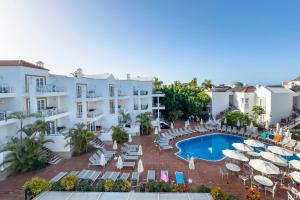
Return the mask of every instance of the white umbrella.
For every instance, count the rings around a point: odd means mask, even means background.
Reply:
[[[249,165],[254,169],[261,172],[261,173],[266,174],[280,174],[280,172],[279,168],[270,162],[259,159],[252,159],[251,161],[250,159]]]
[[[224,150],[222,151],[223,155],[224,155],[232,159],[234,159],[246,162],[250,160],[244,155],[244,154],[234,150],[225,149],[227,150]]]
[[[174,129],[174,125],[175,124],[171,123],[171,129]]]
[[[267,149],[272,152],[279,155],[286,156],[292,156],[293,154],[294,153],[281,147],[275,146],[268,146],[268,147]]]
[[[103,153],[101,153],[100,158],[100,164],[101,166],[105,166],[106,162],[106,161],[105,157]]]
[[[240,120],[237,121],[237,126],[240,127],[241,123],[240,125]]]
[[[253,148],[243,143],[233,143],[232,146],[238,150],[241,151],[245,152],[249,151],[253,151]]]
[[[187,120],[187,126],[191,125],[190,124],[189,120]]]
[[[279,132],[278,134],[282,136],[283,134],[283,129],[281,128],[280,127]]]
[[[294,180],[298,183],[300,183],[300,172],[296,171],[293,171],[295,172],[290,173],[290,175],[292,178]]]
[[[274,163],[275,164],[279,165],[280,166],[286,166],[288,165],[287,160],[278,155],[271,152],[260,152],[260,155],[265,159]]]
[[[203,124],[203,119],[201,119],[200,123],[201,127],[204,123]]]
[[[225,118],[224,123],[225,124],[227,124],[227,118]]]
[[[192,156],[189,161],[189,169],[191,170],[195,170],[194,158]]]
[[[289,162],[290,166],[292,166],[294,168],[298,170],[300,170],[300,161],[298,160],[292,160],[290,161]]]
[[[142,146],[140,145],[139,144],[138,155],[142,156],[140,155],[143,155]]]
[[[117,165],[117,169],[122,169],[123,167],[123,162],[121,156],[118,156]]]
[[[117,144],[116,139],[113,144],[113,149],[115,150],[119,149],[118,148]]]
[[[251,139],[247,139],[249,140],[244,140],[244,143],[252,147],[265,147],[265,144],[259,141]]]
[[[132,138],[131,134],[128,134],[128,142],[131,143],[132,142]]]
[[[158,130],[157,127],[155,127],[154,132],[155,136],[156,135],[158,134]]]
[[[187,127],[188,126],[186,120],[184,126],[186,129]]]
[[[144,170],[143,164],[141,158],[138,162],[138,166],[137,171],[140,175]]]
[[[251,120],[250,127],[252,129],[254,127],[253,122]]]
[[[265,123],[265,129],[268,130],[269,128],[269,122],[267,120]]]
[[[278,122],[276,125],[276,131],[278,132],[280,128],[280,124]]]

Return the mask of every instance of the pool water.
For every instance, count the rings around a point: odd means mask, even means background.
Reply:
[[[176,147],[180,150],[175,154],[179,157],[185,160],[189,160],[190,156],[194,158],[213,162],[220,161],[225,158],[222,152],[223,150],[228,149],[237,150],[231,145],[234,143],[243,143],[245,138],[238,136],[226,134],[218,133],[211,133],[213,134],[204,135],[191,138],[180,141],[176,143]],[[291,160],[294,159],[299,160],[299,159],[295,154],[292,156],[285,159]],[[265,150],[262,148],[254,148],[254,151],[259,152]]]

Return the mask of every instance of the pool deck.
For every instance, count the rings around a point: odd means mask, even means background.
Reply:
[[[237,176],[233,175],[229,176],[228,184],[226,179],[222,180],[221,176],[218,173],[218,167],[224,167],[224,161],[216,162],[210,162],[199,160],[195,160],[195,166],[196,170],[192,171],[188,170],[188,163],[174,155],[178,150],[175,146],[176,141],[195,136],[200,134],[187,135],[176,139],[172,142],[174,149],[169,151],[160,151],[153,145],[154,134],[147,136],[133,137],[133,144],[141,144],[143,147],[143,156],[141,156],[145,170],[142,175],[141,180],[146,180],[147,170],[156,170],[156,176],[158,177],[160,170],[169,170],[170,181],[175,180],[175,171],[182,171],[188,179],[190,176],[193,180],[193,185],[219,186],[224,192],[240,196],[241,200],[246,199],[246,195],[248,191],[248,185],[244,186],[241,181],[238,180]],[[101,172],[109,170],[120,171],[115,167],[116,161],[112,161],[103,169],[102,167],[88,166],[88,158],[94,153],[92,152],[80,156],[74,157],[68,160],[65,160],[60,163],[37,171],[25,173],[20,173],[10,176],[5,180],[0,182],[0,199],[11,200],[24,199],[24,194],[22,190],[22,187],[26,181],[34,176],[42,177],[49,180],[59,172],[62,171],[67,171],[87,169],[92,169],[101,171]],[[277,189],[275,199],[278,200],[287,199],[286,189]],[[273,199],[270,193],[265,194],[262,190],[261,195],[261,200],[269,200]],[[175,123],[175,127],[182,127],[184,123],[180,121]],[[134,170],[127,169],[129,170],[122,169],[121,172],[131,172]],[[107,150],[111,148],[111,146],[107,146]]]

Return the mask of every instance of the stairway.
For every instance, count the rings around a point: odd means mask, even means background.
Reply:
[[[285,126],[282,128],[288,129],[292,129],[298,125],[300,125],[300,116],[298,116],[292,120]]]
[[[42,150],[41,148],[40,153],[48,157],[49,159],[48,163],[53,165],[57,164],[63,160],[63,158],[61,156],[47,148],[46,147],[42,147]]]

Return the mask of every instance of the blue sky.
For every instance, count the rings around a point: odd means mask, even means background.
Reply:
[[[92,1],[76,0],[17,0],[0,0],[0,59],[25,59],[32,62],[41,60],[50,68],[53,73],[68,74],[80,66],[86,74],[110,72],[123,79],[129,73],[133,75],[156,76],[166,82],[170,82],[176,80],[187,81],[196,76],[200,82],[206,79],[211,79],[216,83],[227,83],[236,80],[249,84],[279,84],[284,80],[290,80],[300,75],[300,1],[285,0],[217,0],[198,0],[194,1],[162,0],[96,0]]]

